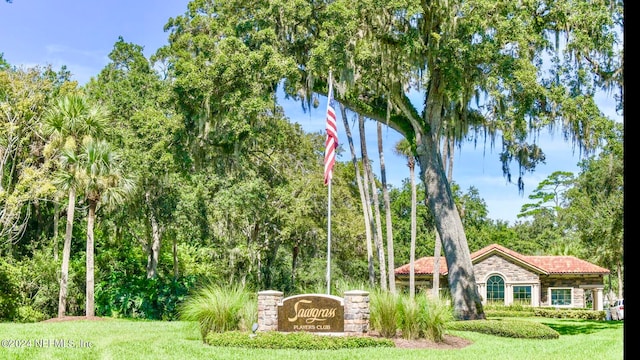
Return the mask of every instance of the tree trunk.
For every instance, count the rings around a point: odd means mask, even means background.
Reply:
[[[434,268],[432,284],[432,296],[435,298],[439,296],[440,265],[442,248],[442,244],[440,236],[436,228],[434,228],[435,237],[434,256]],[[443,164],[447,163],[446,171],[448,183],[451,183],[452,179],[453,158],[454,154],[453,145],[453,136],[445,138],[444,144],[443,155],[442,153]]]
[[[299,247],[297,243],[293,246],[292,252],[291,279],[291,281],[292,287],[295,288],[296,277],[297,265],[297,261],[299,253]]]
[[[353,143],[353,139],[347,119],[346,111],[344,105],[340,104],[341,113],[347,137],[355,172],[356,181],[359,191],[363,214],[365,233],[366,245],[369,264],[369,281],[371,286],[373,286],[375,282],[372,259],[372,242],[369,212],[367,210],[367,205],[368,203],[365,196],[365,191],[363,185],[363,181],[360,172],[360,168],[358,164],[355,147]]]
[[[365,206],[367,226],[370,234],[373,233],[373,216],[371,210],[371,204],[369,194],[369,174],[367,170],[368,159],[366,151],[366,142],[364,122],[364,118],[362,115],[358,115],[359,128],[361,148],[361,160],[363,164],[363,190],[365,201]],[[373,256],[373,251],[371,242],[371,238],[367,238],[367,247],[368,265],[370,286],[374,286],[375,282],[375,274]],[[375,239],[375,234],[372,235]]]
[[[448,268],[449,287],[454,307],[454,314],[456,318],[462,320],[486,319],[476,283],[467,240],[461,220],[453,199],[446,176],[437,144],[436,135],[426,136],[420,132],[416,132],[416,138],[418,146],[417,153],[420,166],[422,179],[426,190],[429,206],[434,215],[437,229],[440,235]],[[430,132],[438,132],[432,128]],[[442,108],[436,105],[437,110]],[[439,116],[431,114],[427,116]]]
[[[179,275],[179,269],[177,249],[177,240],[174,235],[173,240],[173,244],[172,248],[173,252],[173,267],[174,279],[177,279]]]
[[[361,124],[361,143],[362,155],[365,172],[369,181],[364,183],[368,190],[370,185],[373,210],[375,213],[375,229],[373,238],[377,253],[380,276],[380,283],[382,290],[387,290],[387,276],[384,252],[384,248],[382,242],[382,237],[381,220],[377,190],[373,173],[369,160],[366,145],[366,137],[364,131],[364,117],[360,116],[359,120]]]
[[[395,279],[395,270],[394,251],[393,236],[390,203],[389,195],[387,187],[382,138],[382,125],[379,121],[377,123],[378,149],[379,153],[381,177],[383,197],[385,212],[387,247],[388,271],[388,276],[389,290],[394,293],[396,292]]]
[[[147,278],[153,278],[157,276],[157,268],[159,259],[159,255],[161,244],[161,232],[158,224],[154,216],[151,214],[152,234],[152,242],[149,248],[147,267]]]
[[[616,268],[618,280],[618,299],[620,299],[624,298],[624,294],[623,289],[624,289],[623,285],[622,266],[620,262],[618,261]]]
[[[87,231],[86,254],[86,305],[85,307],[86,317],[93,317],[95,314],[94,291],[94,228],[96,213],[97,202],[93,200],[89,200],[89,210],[87,220]]]
[[[387,283],[386,268],[383,243],[382,238],[381,216],[377,188],[370,164],[368,162],[364,164],[369,176],[371,188],[371,193],[373,201],[373,207],[375,214],[375,223],[376,229],[374,239],[378,256],[380,276],[380,282],[382,290],[387,290],[388,288]]]
[[[410,298],[413,300],[415,296],[415,256],[416,248],[417,226],[417,195],[415,179],[415,163],[410,154],[408,159],[410,173],[411,195],[411,232],[410,255],[410,277],[409,281],[410,291]]]
[[[451,183],[452,179],[453,166],[454,162],[455,150],[453,149],[454,145],[454,141],[453,136],[450,136],[446,141],[446,146],[447,150],[446,157],[448,161],[447,172],[447,178],[450,183]]]
[[[439,295],[439,287],[440,273],[439,268],[440,270],[441,252],[442,244],[440,236],[436,227],[435,231],[435,237],[434,260],[434,268],[432,286],[432,296],[436,299]]]
[[[53,251],[54,261],[58,262],[59,254],[59,243],[58,245],[59,240],[58,238],[59,232],[58,230],[60,214],[59,213],[59,200],[56,196],[56,198],[54,201],[54,206],[53,229]]]
[[[152,209],[152,205],[150,199],[150,195],[148,191],[145,195],[145,200],[147,204],[152,231],[152,241],[148,249],[148,258],[146,270],[147,270],[147,279],[153,278],[157,276],[157,269],[161,244],[162,231],[160,226],[156,218]]]
[[[63,247],[63,255],[61,269],[59,294],[58,317],[65,317],[67,295],[69,267],[71,246],[73,226],[75,207],[75,200],[76,194],[75,189],[71,188],[69,192],[69,200],[67,212],[65,239]]]

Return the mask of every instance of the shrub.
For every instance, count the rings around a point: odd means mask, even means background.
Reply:
[[[537,322],[515,319],[497,319],[495,320],[477,320],[451,321],[447,324],[447,328],[451,330],[471,331],[476,332],[504,337],[515,338],[538,339],[555,339],[559,338],[559,333],[546,325]]]
[[[534,308],[531,306],[524,306],[520,304],[505,305],[503,304],[489,304],[484,306],[485,315],[488,317],[528,317],[535,316],[534,312]]]
[[[257,323],[258,319],[258,312],[257,299],[253,296],[249,295],[249,299],[240,310],[240,320],[238,326],[240,331],[251,331],[253,324]]]
[[[161,320],[173,320],[179,317],[178,306],[183,301],[196,280],[193,276],[181,277],[177,279],[170,277],[157,277],[149,279],[145,275],[128,275],[115,271],[110,273],[109,277],[97,284],[96,289],[96,314],[106,316]]]
[[[221,286],[213,284],[209,284],[204,286],[188,297],[180,306],[179,311],[181,319],[187,321],[194,321],[198,324],[203,342],[206,342],[206,337],[209,332],[221,332],[239,330],[241,326],[243,311],[247,303],[251,298],[251,294],[237,285],[225,286]]]
[[[488,317],[494,318],[501,317],[531,317],[562,318],[567,318],[591,320],[604,320],[606,316],[606,312],[602,310],[596,310],[573,308],[538,307],[528,306],[524,306],[520,304],[504,305],[498,305],[492,304],[484,306],[485,314]]]
[[[206,339],[206,343],[213,346],[221,346],[251,348],[284,349],[311,350],[330,350],[352,348],[375,347],[395,347],[394,341],[387,339],[383,339],[368,337],[344,336],[336,336],[320,335],[307,332],[298,332],[286,333],[274,331],[261,332],[254,334],[236,331],[230,331],[222,333],[210,332]]]
[[[25,258],[17,263],[19,270],[17,273],[17,280],[20,285],[20,290],[22,299],[21,304],[30,308],[37,313],[42,313],[47,319],[57,315],[60,285],[59,281],[60,263],[53,258],[46,250],[34,250],[33,256]],[[71,308],[72,301],[70,298],[76,294],[72,289],[68,288],[67,297],[67,305]],[[69,287],[73,286],[73,279],[70,278],[68,283]],[[17,314],[21,316],[25,315],[25,311],[30,312],[32,311],[23,309],[23,314]],[[70,268],[69,275],[73,277],[73,269]],[[84,291],[81,298],[84,305]]]
[[[17,315],[14,320],[20,323],[28,323],[39,322],[45,320],[46,318],[45,314],[35,309],[30,306],[20,306],[17,311]]]
[[[401,296],[398,308],[399,326],[403,338],[412,340],[417,338],[421,335],[420,314],[423,308],[414,298],[413,300],[407,295]]]
[[[419,302],[423,311],[421,311],[420,321],[421,323],[422,335],[426,338],[436,342],[441,342],[444,340],[444,336],[447,325],[453,318],[453,311],[451,307],[449,298],[444,296],[434,297],[431,296],[426,292],[421,293]]]
[[[12,259],[0,259],[0,319],[23,322],[39,321],[38,319],[50,317],[57,313],[59,286],[57,275],[59,271],[57,262],[43,250],[34,250],[32,256],[19,261]],[[34,318],[26,313],[37,314]]]
[[[603,310],[598,311],[598,310],[583,309],[565,308],[560,309],[552,308],[536,308],[534,311],[535,316],[541,317],[552,318],[578,319],[593,320],[605,320],[606,316],[606,312]]]
[[[19,305],[20,298],[15,276],[15,271],[11,265],[0,259],[0,320],[12,320],[16,316]]]
[[[398,295],[388,291],[380,290],[374,290],[370,295],[370,323],[372,328],[378,331],[383,337],[390,338],[395,336],[397,331],[398,325],[397,307],[398,305]]]

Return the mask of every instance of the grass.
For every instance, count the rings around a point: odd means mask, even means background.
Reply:
[[[237,285],[225,287],[213,284],[201,288],[186,299],[179,309],[181,320],[188,321],[197,321],[201,334],[203,340],[210,331],[221,332],[235,330],[241,327],[242,322],[246,328],[246,323],[251,321],[242,321],[244,316],[250,311],[249,304],[254,304],[256,301],[248,301],[252,293],[248,292]]]
[[[363,359],[369,360],[384,359],[477,359],[481,358],[518,359],[618,360],[624,358],[624,321],[608,321],[537,318],[525,318],[517,320],[540,322],[554,329],[560,334],[560,338],[538,340],[509,338],[469,331],[447,331],[447,333],[469,339],[474,343],[462,349],[451,350],[383,348],[377,347],[334,350],[293,350],[255,349],[228,347],[215,347],[203,344],[198,327],[188,321],[153,321],[114,319],[99,321],[44,322],[23,324],[13,323],[0,323],[0,359],[133,359],[137,360],[158,359],[322,359],[340,360]],[[35,341],[42,339],[49,340],[49,347],[36,347]],[[64,340],[67,346],[61,346],[52,340]],[[92,347],[80,347],[89,343]]]

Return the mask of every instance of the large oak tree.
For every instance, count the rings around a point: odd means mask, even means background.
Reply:
[[[449,285],[456,316],[459,320],[485,318],[473,271],[468,243],[460,216],[455,205],[438,146],[445,129],[476,130],[479,136],[487,136],[492,147],[499,143],[505,177],[523,190],[524,175],[545,159],[543,151],[535,142],[535,135],[543,127],[560,127],[564,135],[587,153],[597,148],[599,140],[596,124],[605,118],[594,102],[596,90],[622,87],[621,52],[617,49],[622,23],[623,3],[619,1],[462,0],[438,1],[315,0],[231,1],[196,0],[191,2],[185,15],[169,20],[170,42],[177,56],[183,60],[175,65],[182,70],[198,66],[208,69],[217,82],[210,90],[222,94],[215,98],[247,102],[238,89],[226,87],[237,76],[251,82],[262,100],[284,79],[284,89],[290,95],[311,105],[316,95],[327,91],[326,79],[330,70],[336,76],[336,99],[350,110],[398,130],[415,148],[415,154],[447,262]],[[238,64],[248,63],[243,59],[253,59],[258,66],[239,69]],[[518,171],[512,175],[511,163]]]

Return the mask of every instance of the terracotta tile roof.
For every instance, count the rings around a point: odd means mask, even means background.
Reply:
[[[524,265],[532,268],[540,273],[547,274],[608,274],[610,271],[604,268],[572,256],[526,256],[497,244],[492,244],[471,254],[472,263],[476,263],[494,254],[501,254],[504,256],[520,262]],[[414,264],[414,270],[416,275],[428,275],[433,274],[434,266],[434,257],[423,257],[416,260]],[[396,275],[405,275],[410,273],[409,264],[405,264],[395,269]],[[440,273],[446,275],[448,270],[444,256],[440,258]]]
[[[545,269],[548,273],[553,274],[571,273],[578,274],[609,274],[609,270],[572,256],[526,256],[527,262],[534,264],[538,267]]]
[[[414,274],[418,275],[423,274],[433,274],[434,270],[434,257],[421,257],[423,258],[416,259],[414,263]],[[448,270],[445,257],[441,255],[439,266],[440,274],[446,274]],[[406,264],[395,269],[395,274],[410,274],[410,264]]]

